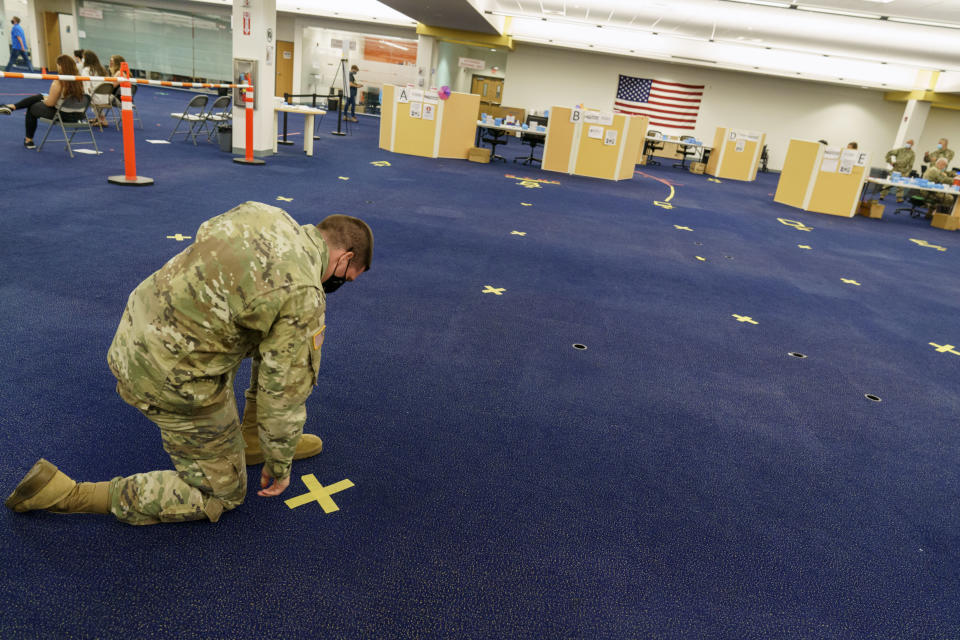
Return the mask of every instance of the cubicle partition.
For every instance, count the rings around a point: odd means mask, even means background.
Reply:
[[[382,98],[379,143],[381,149],[399,153],[437,158],[455,158],[466,159],[470,149],[474,144],[476,132],[476,115],[479,108],[480,95],[452,92],[446,100],[440,99],[437,93],[404,86],[384,85]]]
[[[547,135],[543,155],[542,168],[546,170],[611,180],[629,179],[633,177],[636,162],[643,144],[649,122],[648,118],[555,106],[551,108]]]
[[[856,213],[862,188],[867,177],[869,157],[866,153],[848,149],[830,148],[818,142],[792,139],[789,144],[774,199],[777,202],[809,211],[852,218]]]
[[[760,158],[765,140],[765,133],[746,131],[723,127],[717,127],[711,153],[707,162],[705,173],[715,177],[734,180],[751,181],[756,179]]]

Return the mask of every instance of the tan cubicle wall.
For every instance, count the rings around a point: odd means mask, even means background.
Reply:
[[[447,100],[432,100],[422,97],[423,91],[392,85],[384,85],[381,111],[379,148],[394,152],[436,158],[457,158],[466,159],[470,148],[474,147],[476,132],[476,114],[479,107],[479,95],[453,92]],[[423,117],[425,110],[432,107],[433,119]],[[415,117],[411,112],[418,109],[421,117]]]
[[[760,158],[765,140],[765,134],[723,127],[717,127],[711,153],[708,160],[705,173],[715,177],[734,180],[751,181],[756,179]]]
[[[611,180],[631,179],[642,148],[649,119],[621,114],[602,114],[596,111],[556,107],[551,107],[541,169],[546,170]],[[591,127],[595,127],[601,133],[599,138],[591,137]]]
[[[818,142],[792,139],[789,144],[774,199],[777,202],[812,212],[848,217],[855,216],[869,164],[868,154],[853,150],[829,148]]]

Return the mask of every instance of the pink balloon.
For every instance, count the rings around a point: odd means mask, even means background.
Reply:
[[[441,87],[438,91],[438,97],[443,100],[449,99],[451,93],[450,87],[445,85]]]

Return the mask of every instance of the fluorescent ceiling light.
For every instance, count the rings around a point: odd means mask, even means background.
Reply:
[[[943,28],[960,29],[960,25],[937,22],[890,16],[887,21],[902,23],[925,26]]]
[[[859,18],[874,19],[880,19],[879,15],[859,13],[833,9],[797,5],[797,10],[835,15]]]
[[[725,1],[738,3],[783,8],[789,8],[792,4],[789,2],[781,2],[769,0],[727,0]]]

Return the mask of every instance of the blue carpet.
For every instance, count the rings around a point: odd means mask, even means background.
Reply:
[[[356,486],[332,496],[340,510],[326,515],[316,503],[290,511],[281,500],[255,496],[219,522],[133,528],[106,517],[0,513],[4,638],[955,638],[960,636],[960,597],[957,355],[930,346],[960,344],[957,316],[960,237],[887,210],[882,220],[820,216],[773,203],[777,175],[762,173],[754,183],[716,182],[668,166],[643,167],[632,181],[613,183],[520,167],[394,155],[377,149],[377,120],[364,116],[345,139],[328,134],[336,124],[325,118],[313,159],[302,154],[302,119],[290,117],[292,147],[284,147],[261,168],[237,165],[213,143],[148,144],[167,137],[190,94],[144,87],[136,98],[146,131],[137,131],[138,173],[157,181],[147,189],[108,185],[107,176],[123,173],[121,136],[114,130],[96,134],[104,155],[68,157],[61,145],[36,153],[21,149],[23,115],[0,117],[0,155],[6,195],[0,222],[4,350],[0,351],[0,487],[9,492],[37,457],[47,457],[75,479],[97,480],[170,466],[155,426],[116,397],[105,355],[129,291],[187,244],[166,236],[193,235],[201,222],[248,199],[277,204],[304,224],[338,212],[368,220],[377,236],[373,270],[329,298],[323,372],[308,405],[307,431],[324,437],[324,453],[296,465],[285,499],[306,492],[298,476],[311,473],[325,486],[349,478]],[[46,82],[4,80],[0,100],[46,87]],[[529,189],[510,176],[557,181]],[[501,151],[509,157],[526,153],[514,140]],[[810,232],[780,223],[778,217],[805,224]]]

